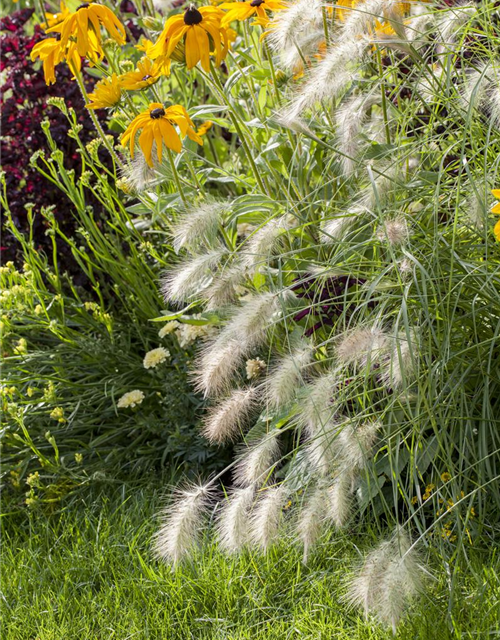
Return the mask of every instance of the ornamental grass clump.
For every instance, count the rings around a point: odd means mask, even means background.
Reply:
[[[417,549],[458,572],[467,564],[468,547],[491,543],[500,512],[498,491],[500,384],[498,361],[500,260],[494,221],[498,156],[497,9],[492,1],[466,7],[437,1],[408,3],[397,0],[310,3],[250,0],[203,7],[189,3],[164,17],[140,16],[146,32],[139,49],[153,62],[164,56],[169,73],[130,92],[123,77],[140,63],[136,43],[106,48],[104,61],[90,58],[106,79],[119,72],[120,100],[109,108],[108,119],[121,133],[121,146],[102,140],[122,177],[134,226],[160,224],[162,241],[170,252],[162,280],[166,308],[157,320],[181,325],[172,331],[181,339],[181,329],[203,333],[191,376],[208,405],[202,431],[209,442],[236,444],[235,460],[226,471],[182,492],[169,505],[155,545],[158,557],[175,566],[202,542],[201,532],[212,524],[222,552],[267,551],[280,536],[302,547],[304,563],[310,563],[316,548],[339,530],[377,532],[373,538],[391,533],[353,574],[349,600],[394,630],[420,587],[425,562],[415,555]]]

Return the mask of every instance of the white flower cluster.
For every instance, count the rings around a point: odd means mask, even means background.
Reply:
[[[134,407],[142,403],[145,397],[144,393],[139,390],[133,390],[128,392],[121,396],[117,403],[117,408],[125,408]]]
[[[158,347],[146,353],[143,362],[144,368],[149,369],[157,367],[158,365],[162,363],[170,356],[170,352],[166,348],[162,347]]]

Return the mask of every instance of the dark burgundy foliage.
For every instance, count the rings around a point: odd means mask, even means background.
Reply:
[[[57,186],[48,181],[34,168],[30,166],[30,158],[34,152],[40,149],[50,153],[41,123],[44,118],[49,119],[51,135],[64,154],[66,168],[75,170],[78,176],[81,164],[76,142],[67,135],[69,125],[65,116],[57,108],[46,104],[50,97],[63,97],[69,107],[73,107],[78,115],[78,121],[83,127],[80,133],[81,139],[85,144],[97,136],[76,82],[71,80],[72,75],[66,64],[60,64],[56,69],[56,84],[46,86],[40,62],[31,62],[30,55],[33,46],[45,37],[40,27],[35,26],[33,34],[29,36],[28,23],[33,13],[33,9],[24,9],[0,20],[0,39],[1,49],[0,68],[5,74],[5,81],[1,89],[1,163],[6,176],[8,199],[16,228],[24,232],[28,231],[26,205],[33,203],[35,212],[34,237],[37,247],[42,250],[50,247],[50,240],[45,236],[46,224],[42,216],[36,214],[44,206],[55,205],[54,215],[65,232],[71,235],[74,227],[74,221],[71,215],[71,204]],[[18,248],[14,237],[4,231],[2,243],[2,260],[16,260]],[[61,242],[58,246],[61,269],[78,272],[74,267],[68,244]],[[100,204],[89,197],[88,204],[93,206],[97,217],[100,213]],[[92,88],[95,81],[89,75],[85,79],[88,90]],[[103,121],[106,112],[98,112],[98,117]],[[102,160],[108,160],[106,152],[102,152]]]

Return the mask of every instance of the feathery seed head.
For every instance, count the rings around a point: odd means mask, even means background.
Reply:
[[[325,521],[327,517],[328,505],[328,498],[326,488],[322,485],[317,485],[312,491],[308,491],[304,497],[304,501],[297,524],[297,535],[303,546],[303,563],[307,564],[311,548],[315,545],[322,532]]]
[[[328,100],[335,100],[355,78],[357,70],[356,65],[364,55],[369,45],[368,39],[359,38],[354,40],[349,39],[329,49],[324,58],[312,71],[296,97],[282,114],[283,121],[289,125],[299,119],[305,110],[313,108],[316,103]]]
[[[148,165],[143,154],[135,154],[134,158],[127,163],[122,170],[122,179],[136,191],[140,193],[146,190],[155,180],[155,170]]]
[[[266,381],[266,397],[269,404],[272,408],[277,409],[291,401],[295,395],[297,388],[302,386],[306,368],[313,361],[313,350],[311,346],[302,342],[289,354],[283,357],[270,371]]]
[[[300,421],[307,431],[309,437],[315,437],[318,433],[319,429],[329,424],[335,414],[335,401],[339,380],[337,372],[333,371],[317,377],[304,388],[304,396],[301,408]]]
[[[219,542],[223,550],[229,553],[236,553],[241,550],[244,546],[250,542],[250,516],[254,500],[255,488],[252,486],[240,489],[234,489],[223,506],[218,519],[218,532]]]
[[[349,14],[344,23],[342,33],[343,37],[348,38],[358,38],[362,36],[370,36],[375,30],[376,23],[381,20],[391,20],[397,24],[402,22],[402,15],[401,10],[402,2],[399,0],[366,0],[363,2],[356,3],[351,9]]]
[[[436,46],[436,53],[441,54],[448,52],[451,53],[455,50],[454,46],[458,40],[461,28],[475,15],[477,15],[477,7],[466,0],[463,2],[457,2],[452,6],[447,7],[447,11],[441,11],[434,16],[435,26],[437,27],[439,42]]]
[[[255,387],[250,387],[246,389],[238,389],[232,392],[232,394],[211,410],[203,426],[203,433],[210,442],[219,444],[233,440],[240,434],[246,423],[252,410],[256,404],[257,393]]]
[[[354,578],[350,581],[348,593],[348,601],[353,605],[362,606],[366,616],[373,614],[383,623],[391,627],[394,634],[410,599],[416,595],[422,588],[423,576],[423,568],[417,552],[411,546],[410,540],[402,528],[398,528],[390,540],[384,541],[367,556],[364,563]]]
[[[264,482],[271,473],[273,467],[278,459],[280,452],[279,439],[280,429],[273,429],[270,433],[265,433],[262,437],[240,451],[240,458],[235,468],[234,475],[235,484],[242,486],[247,486]]]
[[[173,503],[164,509],[162,516],[162,524],[154,539],[154,550],[157,557],[168,563],[175,565],[190,554],[198,544],[205,514],[213,497],[213,487],[208,483],[207,485],[192,485],[178,492]]]
[[[322,22],[322,4],[320,0],[299,0],[289,4],[282,10],[276,13],[273,19],[268,26],[267,36],[266,40],[273,50],[284,53],[291,48],[296,49],[296,43],[298,42],[313,29],[315,29]]]
[[[339,108],[336,113],[335,118],[337,126],[337,139],[340,156],[340,162],[343,175],[347,177],[351,175],[356,169],[357,165],[356,161],[359,153],[360,141],[360,134],[362,133],[370,108],[377,103],[377,99],[373,96],[363,95],[354,95],[347,99]]]
[[[197,256],[187,258],[177,267],[166,274],[163,280],[162,287],[162,292],[166,301],[181,303],[185,302],[196,296],[211,283],[213,276],[213,269],[217,267],[227,253],[225,249],[220,248]]]
[[[344,473],[338,476],[332,485],[328,487],[327,492],[328,508],[328,512],[327,516],[337,528],[341,528],[345,526],[348,521],[351,514],[352,496],[351,488],[352,482],[352,476],[348,473]]]
[[[178,253],[182,247],[193,248],[203,245],[211,248],[215,242],[220,222],[224,220],[224,218],[228,211],[229,205],[225,202],[210,201],[201,204],[186,211],[175,224],[173,230],[174,242],[173,240],[174,249]]]
[[[246,352],[244,345],[234,339],[228,339],[224,334],[219,334],[218,338],[213,341],[203,349],[197,363],[198,365],[195,377],[196,389],[204,393],[205,397],[210,396],[219,395],[228,390],[232,378],[238,368],[241,364]]]
[[[259,548],[265,551],[277,540],[279,533],[279,529],[283,514],[283,508],[288,497],[288,491],[285,485],[280,485],[275,487],[267,488],[263,491],[254,508],[251,520],[251,538],[253,543]]]
[[[262,265],[266,265],[274,253],[278,250],[282,236],[283,230],[288,227],[287,220],[285,216],[279,218],[270,220],[249,236],[242,249],[244,266],[251,271],[253,271]]]
[[[308,440],[306,449],[307,459],[310,464],[317,474],[321,476],[328,476],[333,470],[339,457],[338,436],[341,428],[337,420],[333,419],[325,424],[315,424],[309,423],[308,428]]]
[[[461,96],[461,104],[466,112],[474,108],[484,110],[488,105],[489,92],[491,85],[492,68],[498,66],[489,61],[487,62],[477,63],[473,69],[468,68],[466,78],[460,92]]]
[[[206,302],[206,309],[209,310],[219,309],[230,304],[235,303],[238,293],[238,289],[246,276],[246,271],[243,264],[236,262],[232,266],[223,268],[220,272],[214,275],[212,283],[208,288],[203,291],[202,295]]]
[[[382,242],[386,242],[395,247],[402,245],[407,241],[409,233],[408,232],[408,226],[406,220],[400,216],[389,220],[384,221],[382,227],[378,230],[377,235],[378,240]]]
[[[338,436],[337,444],[342,460],[342,467],[346,470],[356,471],[365,467],[367,459],[369,458],[382,425],[377,420],[368,420],[359,425],[347,420],[342,426]]]
[[[388,340],[387,334],[380,328],[376,326],[370,327],[358,327],[344,334],[339,341],[336,348],[337,356],[340,362],[345,365],[352,365],[352,364],[364,366],[369,362],[376,363],[385,354]]]
[[[405,332],[400,332],[392,338],[388,357],[383,364],[380,377],[381,381],[385,385],[391,390],[398,389],[412,381],[416,372],[416,368],[418,351],[418,337],[415,329],[410,329],[408,334]]]
[[[245,303],[232,317],[220,335],[229,339],[237,341],[248,349],[252,349],[261,345],[265,339],[269,329],[278,317],[281,311],[282,303],[286,305],[292,298],[294,294],[284,291],[280,297],[274,293],[270,292],[257,294],[249,298]]]

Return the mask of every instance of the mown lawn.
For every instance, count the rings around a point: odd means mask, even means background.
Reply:
[[[161,502],[160,492],[152,488],[134,487],[112,492],[111,496],[88,496],[53,517],[32,512],[29,521],[8,514],[4,519],[2,546],[2,640],[42,640],[161,639],[268,640],[293,638],[363,640],[391,638],[391,634],[373,624],[368,624],[355,612],[347,610],[341,598],[347,568],[356,556],[355,540],[349,538],[325,540],[306,568],[300,563],[300,550],[290,549],[286,541],[266,557],[247,555],[234,559],[224,558],[213,545],[191,565],[173,572],[157,563],[150,555],[149,542],[155,527],[155,515]],[[412,615],[399,629],[398,639],[445,640],[449,638],[492,638],[500,636],[500,584],[497,554],[492,550],[490,559],[476,557],[468,582],[455,582],[453,603],[450,607],[450,586],[443,571],[439,580],[430,581]]]

